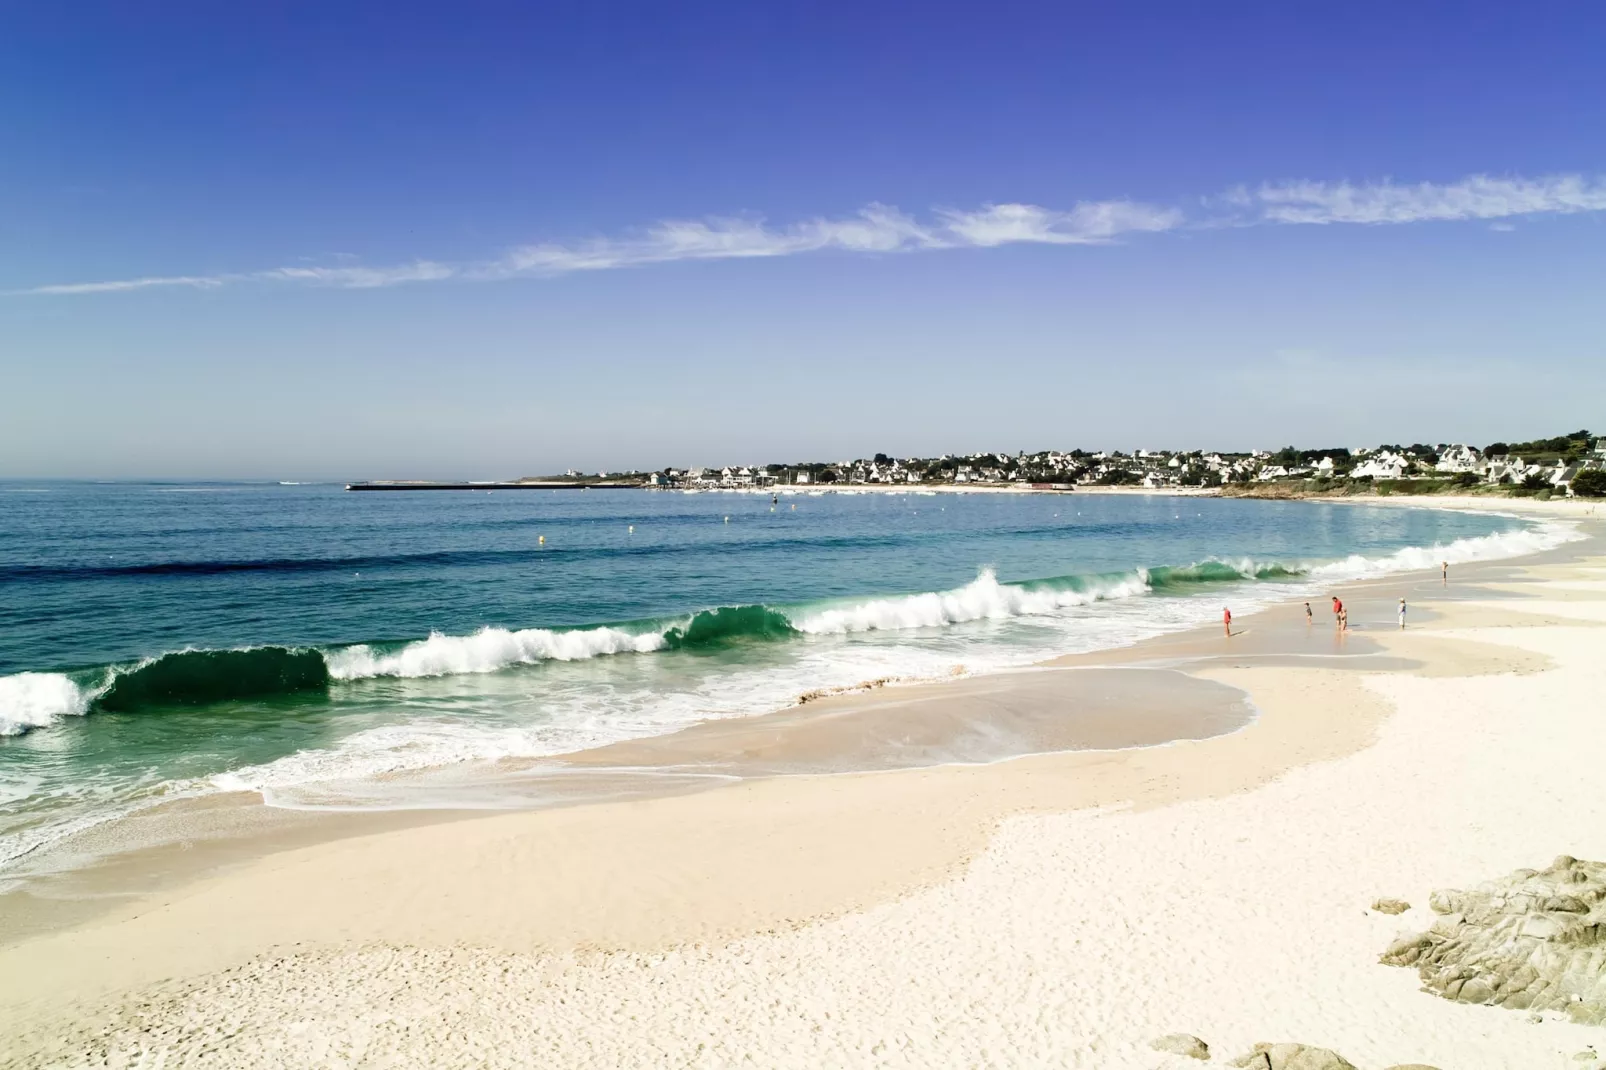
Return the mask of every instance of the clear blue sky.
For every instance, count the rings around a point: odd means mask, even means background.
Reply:
[[[494,477],[560,470],[1024,448],[1253,447],[1518,438],[1606,424],[1606,6],[1579,4],[639,4],[91,4],[13,7],[0,48],[0,476]]]

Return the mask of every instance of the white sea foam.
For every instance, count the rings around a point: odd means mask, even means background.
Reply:
[[[1060,609],[1143,594],[1149,589],[1143,572],[1081,590],[1022,587],[1000,583],[992,569],[983,569],[975,581],[954,590],[872,600],[841,606],[802,612],[790,618],[794,627],[808,634],[846,634],[884,630],[937,627],[985,619],[999,619],[1052,613]]]
[[[339,681],[384,676],[411,678],[493,672],[515,665],[552,660],[569,661],[616,653],[644,653],[662,648],[666,644],[662,633],[635,634],[614,628],[605,627],[573,631],[556,631],[536,628],[516,631],[490,627],[468,636],[450,636],[438,633],[390,652],[377,651],[365,644],[332,651],[325,654],[331,677]]]
[[[20,734],[33,728],[48,726],[65,716],[81,716],[87,712],[94,693],[86,691],[65,674],[53,673],[26,672],[0,677],[0,736]]]
[[[1392,553],[1376,557],[1353,555],[1341,560],[1319,564],[1307,569],[1313,579],[1339,581],[1371,578],[1397,572],[1438,569],[1442,563],[1457,564],[1510,558],[1549,550],[1583,537],[1575,525],[1562,522],[1548,522],[1526,528],[1460,539],[1427,547],[1406,547]]]
[[[1000,582],[992,569],[983,569],[973,582],[956,589],[784,610],[791,625],[809,635],[848,635],[870,632],[943,627],[975,621],[1050,615],[1069,608],[1140,596],[1150,592],[1150,573],[1141,568],[1126,576],[1094,581],[1080,588],[1014,585]],[[622,653],[647,653],[665,648],[665,629],[634,633],[613,626],[571,631],[487,628],[465,637],[437,634],[387,652],[363,644],[326,653],[332,679],[351,680],[385,676],[412,678],[495,672],[518,664],[577,660]],[[1363,579],[1400,571],[1435,568],[1444,560],[1453,564],[1510,557],[1550,549],[1578,536],[1572,526],[1555,523],[1424,547],[1410,547],[1377,557],[1354,555],[1343,560],[1307,565],[1287,564],[1291,574],[1303,572],[1313,580],[1327,582]],[[1251,580],[1279,563],[1244,559],[1210,559]]]

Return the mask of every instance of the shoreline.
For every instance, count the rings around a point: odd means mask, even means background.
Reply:
[[[1437,605],[1425,592],[1412,597],[1439,617],[1401,636],[1373,625],[1354,634],[1383,648],[1352,667],[1317,667],[1312,654],[1237,649],[1202,661],[1189,647],[1205,633],[1176,633],[1118,652],[1071,656],[1084,664],[1191,659],[1193,677],[1247,692],[1263,716],[1228,734],[1149,747],[1036,753],[982,765],[930,765],[889,772],[803,773],[747,779],[704,792],[518,813],[401,822],[401,827],[274,852],[125,905],[76,926],[1,949],[0,1020],[15,1022],[25,1043],[45,1043],[40,1020],[62,1022],[60,1005],[71,1004],[94,1020],[96,1002],[127,991],[178,992],[190,978],[303,947],[327,954],[373,942],[423,949],[471,945],[499,955],[628,954],[694,946],[712,950],[771,931],[781,938],[961,882],[1001,833],[999,823],[1026,814],[1096,813],[1117,804],[1134,814],[1251,793],[1294,771],[1363,754],[1391,715],[1371,679],[1462,680],[1468,671],[1521,680],[1554,665],[1546,654],[1468,636],[1468,627],[1514,629],[1510,618],[1529,617],[1528,632],[1582,628],[1577,617],[1542,618],[1567,602],[1534,597],[1534,571],[1583,568],[1521,558],[1459,567],[1487,572],[1487,592]],[[1582,561],[1599,552],[1599,533],[1544,556]],[[1436,586],[1418,572],[1348,586]],[[1294,604],[1281,602],[1243,621],[1251,637],[1270,632],[1262,621]],[[88,963],[101,973],[97,989],[80,983]],[[315,911],[302,893],[322,888]],[[844,696],[837,708],[854,709],[859,697]],[[927,700],[900,693],[899,705]],[[1298,712],[1321,709],[1319,722]]]
[[[1373,680],[1456,687],[1480,680],[1521,682],[1555,675],[1544,655],[1527,665],[1485,664],[1479,677],[1220,664],[1203,672],[1253,695],[1264,716],[1240,733],[1143,750],[1031,756],[993,765],[753,781],[700,795],[487,818],[365,837],[278,855],[117,918],[0,953],[0,1019],[10,1019],[15,1051],[63,1051],[107,1031],[116,1051],[153,1050],[206,1025],[196,1014],[266,1017],[268,1032],[252,1038],[256,1061],[271,1060],[260,1043],[295,1046],[272,1009],[288,999],[286,1014],[339,1031],[345,1011],[316,1011],[302,1001],[332,983],[362,991],[381,960],[427,990],[497,978],[503,1004],[513,976],[521,1019],[495,1013],[480,1029],[509,1029],[532,1013],[549,1022],[558,978],[573,977],[568,1002],[586,1005],[638,977],[697,977],[730,961],[822,939],[854,943],[891,917],[921,918],[969,885],[1020,869],[996,860],[1030,828],[1174,820],[1201,806],[1242,806],[1301,770],[1331,769],[1377,750],[1377,739],[1399,715]],[[1532,1054],[1527,1038],[1560,1036],[1576,1046],[1585,1029],[1549,1021],[1540,1032],[1510,1011],[1458,1007],[1415,992],[1414,977],[1369,963],[1394,998],[1457,1026],[1466,1041],[1494,1043]],[[1155,1066],[1144,1032],[1078,1066]],[[1486,598],[1451,609],[1437,630],[1460,636]],[[608,1050],[621,1057],[647,1038],[615,1022]],[[108,1004],[84,991],[84,968],[92,962]],[[554,1048],[549,1065],[578,1065],[579,1048]],[[1561,1066],[1508,1060],[1446,1062],[1453,1066]],[[76,986],[77,999],[66,1026],[61,991]],[[1313,1018],[1298,1040],[1328,1042]],[[1337,1046],[1354,1057],[1359,1042],[1352,1027]],[[1597,598],[1580,605],[1606,624],[1606,609]],[[1468,1011],[1480,1012],[1487,1030],[1465,1030]],[[1441,1019],[1429,1040],[1454,1047]],[[861,1028],[855,1015],[838,1010],[839,1027]],[[746,1026],[731,1035],[736,1043],[759,1043]],[[1022,878],[1040,883],[1051,872],[1029,867]],[[1135,967],[1149,984],[1161,980],[1139,960]],[[162,1040],[139,1022],[166,1022]],[[1278,966],[1267,975],[1281,986],[1290,979]],[[1520,661],[1527,647],[1496,646]],[[1125,968],[1098,958],[1100,972]],[[1367,921],[1375,943],[1388,935]],[[1390,1031],[1364,1015],[1365,1029]],[[1129,1029],[1130,1012],[1112,1018]],[[1152,1034],[1173,1031],[1157,1019]]]
[[[823,688],[816,690],[804,690],[794,693],[800,696],[796,703],[784,700],[790,696],[767,695],[763,705],[770,711],[787,709],[821,695],[833,695],[853,693],[875,689],[883,684],[900,688],[908,686],[940,682],[946,678],[946,674],[933,676],[890,676],[871,679],[868,675],[864,680],[854,681],[852,677],[841,677]],[[53,833],[49,840],[28,847],[27,851],[12,857],[16,859],[28,859],[36,849],[49,853],[57,853],[62,841],[77,841],[87,832],[93,841],[99,828],[110,822],[123,823],[129,815],[143,814],[154,808],[159,810],[169,806],[169,802],[160,800],[153,802],[141,800],[123,812],[121,817],[82,821],[73,831],[62,834]],[[207,799],[244,786],[240,784],[228,785],[218,784],[215,788],[203,783],[198,785],[191,784],[177,796],[184,799]],[[1001,665],[993,664],[981,668],[978,674],[975,666],[952,666],[953,672],[967,678],[978,675],[990,675],[997,672],[1012,672],[1027,666],[1028,662],[1021,662]],[[1529,510],[1528,514],[1535,519],[1549,515],[1570,516],[1574,511],[1541,508]],[[1242,596],[1254,606],[1280,596],[1270,591],[1262,591],[1255,595],[1248,594]],[[1487,509],[1486,503],[1475,500],[1469,503],[1449,501],[1442,506],[1447,509],[1465,505],[1477,511],[1497,512]],[[1101,488],[1117,495],[1126,494],[1152,495],[1157,492],[1141,488]],[[1146,586],[1149,582],[1141,569],[1134,569],[1130,575],[1131,582],[1140,582]],[[84,694],[94,694],[88,690],[89,686],[81,681],[70,681],[67,686],[76,688]],[[7,927],[4,923],[4,911],[0,909],[0,943],[6,939]],[[433,770],[439,766],[408,766],[402,773]],[[1398,563],[1379,558],[1372,563],[1386,568],[1390,563],[1398,568]],[[1114,649],[1131,640],[1127,637],[1114,641],[1110,649]],[[19,868],[25,873],[31,871],[32,863],[24,860]],[[599,624],[592,627],[600,631],[605,631],[615,626],[611,624]],[[926,592],[922,595],[888,596],[882,597],[930,597],[931,592]],[[1522,518],[1525,514],[1506,511],[1504,515]],[[458,766],[465,769],[476,763],[474,759]],[[559,751],[542,757],[547,758],[562,757]],[[639,624],[647,623],[662,627],[663,621],[655,622],[635,622]],[[429,808],[438,808],[443,804],[437,803],[424,804]],[[270,785],[267,790],[270,794],[281,790]],[[322,651],[327,661],[331,651]],[[296,789],[291,787],[283,790],[293,793]],[[276,805],[279,800],[269,800],[270,805]],[[1354,582],[1335,579],[1330,582]],[[623,794],[641,794],[633,790]],[[115,666],[107,666],[108,671],[114,670]],[[744,711],[744,716],[754,716]],[[1503,552],[1512,551],[1508,546]],[[539,759],[517,759],[533,761]],[[17,870],[9,865],[7,869]],[[1173,622],[1173,627],[1179,622]]]
[[[734,718],[698,722],[661,734],[627,739],[576,752],[404,770],[375,780],[376,792],[435,786],[429,780],[444,776],[446,792],[435,798],[352,802],[289,801],[300,789],[285,789],[273,803],[256,791],[203,793],[145,807],[97,823],[43,847],[41,867],[29,858],[13,869],[24,883],[0,894],[0,948],[50,928],[55,913],[74,924],[97,913],[80,908],[56,912],[47,903],[54,898],[105,900],[107,891],[120,892],[117,874],[136,869],[139,858],[162,859],[178,876],[136,885],[164,891],[247,860],[297,847],[410,826],[476,819],[490,813],[595,805],[621,799],[655,799],[714,788],[727,781],[828,773],[850,774],[1009,761],[1036,755],[1134,749],[1209,736],[1173,717],[1169,737],[1155,740],[1141,731],[1123,737],[1107,728],[1095,739],[1059,746],[1041,739],[972,758],[901,754],[892,762],[835,748],[836,770],[783,761],[780,766],[722,763],[720,750],[704,748],[690,761],[668,761],[685,739],[706,736],[741,753],[779,722],[794,721],[790,746],[797,749],[800,729],[835,716],[874,717],[891,707],[942,704],[964,690],[1007,690],[1022,674],[1068,667],[1172,667],[1206,661],[1219,653],[1200,648],[1219,635],[1211,624],[1110,647],[952,678],[891,678],[806,694],[794,704]],[[1359,580],[1335,581],[1333,587],[1351,601],[1354,591],[1406,581],[1413,573],[1401,572]],[[486,800],[485,794],[517,782],[540,789],[536,801]],[[1284,610],[1299,596],[1273,595],[1269,606],[1234,621],[1240,627]],[[1455,572],[1502,567],[1534,555],[1458,564]],[[1493,512],[1484,499],[1440,500],[1435,506]],[[1556,517],[1556,503],[1531,503],[1529,518]],[[1285,650],[1267,656],[1300,665],[1311,653]],[[1400,658],[1374,657],[1367,664],[1384,670],[1409,664]],[[47,905],[38,910],[17,907],[42,892]],[[1103,488],[1118,493],[1156,493],[1142,488]],[[982,723],[997,715],[972,711],[968,718]],[[1390,504],[1412,508],[1422,503],[1404,499]],[[242,817],[241,810],[267,812],[259,818]],[[214,866],[203,860],[214,854],[226,861]],[[588,774],[555,780],[553,774]],[[1351,647],[1369,641],[1358,634]]]

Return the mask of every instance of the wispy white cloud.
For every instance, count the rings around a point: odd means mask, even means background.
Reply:
[[[1024,204],[987,205],[973,211],[942,210],[933,221],[921,221],[890,206],[872,204],[850,218],[810,220],[775,229],[760,220],[733,218],[663,222],[635,237],[597,239],[576,244],[545,243],[518,248],[479,272],[486,275],[552,274],[606,269],[672,261],[785,256],[828,250],[863,253],[888,253],[968,247],[985,247],[1022,242],[1061,244],[1108,242],[1124,234],[1169,229],[1183,222],[1179,211],[1128,201],[1082,203],[1066,212]]]
[[[1387,182],[1360,184],[1304,181],[1262,186],[1255,191],[1235,191],[1230,200],[1257,210],[1259,221],[1294,224],[1401,224],[1432,221],[1482,220],[1531,215],[1579,213],[1606,210],[1606,181],[1577,175],[1557,175],[1531,179],[1475,175],[1450,184],[1421,183],[1404,185]]]
[[[663,221],[632,237],[594,239],[574,244],[546,243],[515,248],[498,261],[479,267],[474,273],[487,277],[560,274],[676,261],[784,256],[830,249],[887,253],[942,245],[932,230],[894,208],[872,204],[850,218],[809,220],[773,230],[760,220],[737,218]]]
[[[1109,243],[1128,235],[1213,227],[1276,224],[1400,224],[1430,221],[1482,220],[1606,210],[1606,179],[1573,175],[1503,178],[1477,174],[1453,183],[1398,184],[1301,181],[1237,188],[1203,201],[1205,212],[1191,218],[1178,208],[1122,199],[1079,203],[1066,210],[1023,203],[986,204],[973,210],[941,209],[923,220],[886,205],[872,204],[847,217],[810,219],[776,227],[755,216],[662,221],[636,232],[566,243],[550,242],[518,246],[495,258],[451,263],[426,259],[369,268],[339,254],[332,266],[311,262],[256,271],[202,276],[165,276],[37,286],[13,294],[60,295],[108,293],[162,287],[212,288],[246,282],[297,284],[349,289],[373,289],[411,283],[545,277],[681,261],[780,257],[827,251],[862,254],[891,254],[930,250],[995,247],[1009,244],[1092,245]]]
[[[1068,211],[1056,211],[1025,204],[988,205],[973,212],[946,211],[942,213],[945,231],[956,239],[956,243],[977,246],[994,246],[1018,242],[1061,244],[1103,244],[1124,233],[1165,231],[1180,226],[1184,218],[1180,210],[1129,201],[1083,202]]]
[[[436,281],[452,278],[461,272],[455,265],[423,260],[407,264],[376,268],[353,266],[331,267],[282,267],[254,273],[247,277],[255,280],[305,282],[340,288],[363,289],[386,287],[402,283]]]
[[[14,292],[18,294],[46,294],[67,295],[118,292],[160,287],[214,288],[230,281],[231,276],[161,276],[93,282],[44,285]]]
[[[1175,210],[1125,200],[1081,203],[1066,212],[1022,204],[987,205],[970,212],[946,210],[923,222],[893,207],[873,203],[850,217],[811,219],[775,228],[756,218],[717,218],[663,221],[634,234],[568,243],[545,243],[516,247],[494,259],[457,263],[423,260],[383,267],[302,265],[211,276],[164,277],[41,286],[17,292],[29,294],[80,294],[114,292],[154,286],[214,287],[241,282],[288,282],[352,289],[367,289],[450,279],[482,280],[606,270],[678,261],[778,257],[825,251],[886,254],[1027,242],[1057,244],[1110,242],[1124,234],[1158,231],[1181,225],[1183,215]]]

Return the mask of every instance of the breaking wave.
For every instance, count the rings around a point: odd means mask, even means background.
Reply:
[[[82,715],[88,712],[90,695],[67,675],[58,673],[25,672],[0,677],[0,735],[18,735],[31,729],[51,725],[63,717]]]
[[[797,630],[809,634],[846,634],[882,630],[938,627],[978,620],[1040,615],[1107,599],[1132,597],[1149,591],[1142,571],[1114,577],[1067,577],[1024,584],[1000,583],[992,569],[984,569],[973,582],[953,590],[879,599],[796,612],[790,617]]]
[[[163,655],[125,670],[114,670],[93,699],[91,708],[129,713],[153,706],[201,705],[230,699],[260,697],[326,689],[330,675],[321,651],[272,647],[234,650],[191,650]]]
[[[65,716],[81,716],[95,711],[134,712],[155,707],[204,705],[220,701],[326,690],[331,676],[322,651],[274,646],[231,650],[182,650],[130,664],[76,673],[24,673],[0,677],[0,735],[12,735],[53,724]]]
[[[435,635],[388,650],[365,644],[330,651],[326,656],[331,677],[342,681],[384,676],[409,678],[493,672],[515,665],[551,660],[570,661],[605,655],[634,652],[645,653],[665,647],[664,636],[655,633],[637,634],[611,627],[569,631],[542,629],[512,630],[488,627],[468,636]]]
[[[655,651],[728,648],[737,644],[891,630],[937,628],[977,621],[1046,615],[1105,601],[1134,598],[1157,592],[1180,593],[1209,584],[1241,582],[1353,581],[1396,572],[1517,556],[1549,549],[1579,536],[1569,525],[1545,524],[1522,530],[1472,537],[1429,547],[1410,547],[1376,557],[1356,555],[1340,560],[1313,563],[1217,559],[1103,575],[1074,575],[1020,582],[1001,582],[990,567],[964,586],[944,591],[791,606],[745,605],[712,608],[680,618],[573,629],[511,629],[488,627],[469,635],[433,634],[421,640],[391,644],[369,643],[324,649],[263,647],[235,650],[183,650],[125,665],[70,673],[26,672],[0,677],[0,735],[13,735],[99,710],[119,712],[325,691],[334,683],[382,677],[414,678],[497,672],[514,666]]]

